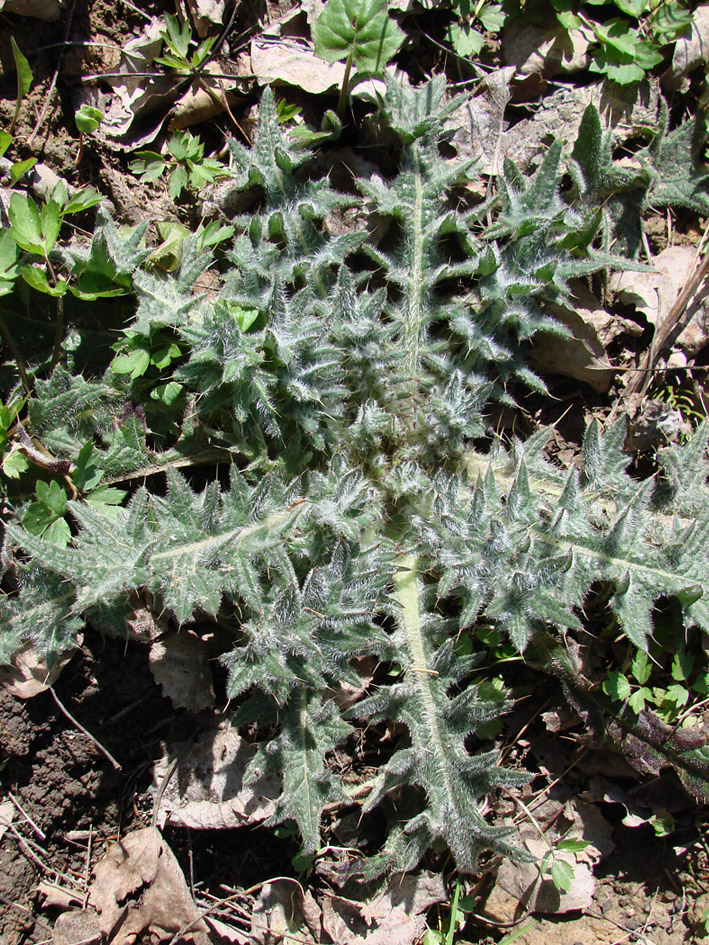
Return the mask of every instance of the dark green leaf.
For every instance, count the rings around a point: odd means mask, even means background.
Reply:
[[[389,16],[386,0],[329,0],[312,28],[312,32],[316,55],[331,62],[344,59],[351,55],[358,70],[373,74],[380,74],[389,60],[395,55],[405,38],[404,34]]]
[[[31,87],[33,79],[33,74],[28,61],[19,48],[13,36],[10,36],[10,42],[17,75],[17,97],[18,101],[23,99],[27,94]]]

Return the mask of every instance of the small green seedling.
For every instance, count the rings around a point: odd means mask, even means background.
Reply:
[[[9,182],[11,188],[15,186],[25,173],[26,173],[36,164],[37,158],[30,158],[12,163],[9,172]],[[4,156],[13,141],[13,136],[9,133],[4,131],[0,131],[0,157]]]
[[[458,18],[447,27],[446,37],[456,54],[462,58],[467,58],[479,54],[483,48],[487,39],[486,34],[496,35],[500,33],[507,19],[507,13],[501,4],[487,0],[453,0],[453,9]]]
[[[18,415],[24,404],[24,400],[11,400],[6,404],[0,404],[0,468],[5,476],[9,479],[16,479],[29,468],[29,462],[21,451],[13,447],[10,431],[17,421]]]
[[[461,896],[462,888],[461,876],[457,876],[446,919],[441,921],[439,929],[427,929],[421,945],[455,945],[468,945],[462,939],[457,938],[457,934],[465,925],[467,914],[474,911],[475,902],[470,896]],[[441,908],[445,909],[445,902]]]
[[[19,267],[19,274],[26,283],[39,292],[58,298],[64,296],[69,289],[68,280],[59,275],[49,257],[56,243],[63,220],[68,215],[82,212],[100,203],[103,198],[93,189],[87,188],[70,195],[65,184],[61,182],[56,185],[47,201],[40,207],[29,195],[12,192],[8,214],[12,225],[9,234],[18,247],[25,252],[43,259],[42,265],[30,260]],[[6,249],[6,257],[9,261],[9,254]]]
[[[66,547],[71,539],[71,532],[68,523],[64,517],[67,510],[67,496],[65,491],[55,479],[50,482],[38,481],[36,487],[36,499],[29,506],[22,520],[22,524],[30,534],[43,537],[52,544],[61,547]]]
[[[21,51],[14,38],[11,35],[10,40],[17,76],[17,96],[14,110],[9,129],[9,134],[13,136],[22,101],[30,90],[33,80],[33,74],[27,59]]]
[[[9,294],[13,291],[18,272],[17,260],[18,252],[17,245],[10,232],[6,230],[0,233],[0,296]]]
[[[541,873],[543,877],[548,876],[559,893],[564,893],[570,890],[574,880],[574,867],[569,861],[558,854],[565,852],[575,854],[584,850],[589,846],[588,841],[572,838],[561,840],[545,854],[541,864]]]
[[[188,22],[181,24],[175,15],[165,14],[166,29],[160,32],[165,46],[165,52],[154,61],[166,67],[178,76],[185,79],[191,78],[210,98],[219,110],[226,110],[233,123],[243,137],[244,132],[231,112],[225,96],[218,95],[210,79],[204,75],[204,69],[211,57],[214,45],[217,40],[217,36],[207,37],[199,43],[193,39]]]
[[[196,75],[205,62],[217,37],[209,37],[198,44],[193,40],[189,24],[186,22],[180,25],[177,15],[165,14],[166,29],[160,33],[166,49],[162,56],[156,58],[156,62],[169,68],[181,75]]]
[[[157,180],[166,172],[168,177],[168,191],[173,200],[177,200],[186,188],[198,190],[220,177],[226,177],[230,175],[229,169],[217,159],[204,156],[204,146],[199,137],[193,135],[188,131],[178,131],[167,143],[168,156],[152,151],[140,151],[130,166],[132,172],[139,175],[141,181],[149,182]]]
[[[75,118],[76,125],[79,132],[79,146],[76,158],[74,164],[78,165],[83,157],[84,143],[84,135],[93,134],[99,127],[105,116],[102,110],[83,103],[76,113]]]

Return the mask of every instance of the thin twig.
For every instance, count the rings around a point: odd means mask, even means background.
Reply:
[[[0,893],[0,901],[6,905],[19,911],[23,914],[30,917],[35,923],[52,932],[52,928],[43,920],[33,914],[29,909],[10,900]]]
[[[49,687],[53,697],[57,705],[63,713],[95,746],[111,763],[116,770],[122,770],[122,766],[104,746],[67,710],[58,697],[53,687]]]
[[[16,345],[13,337],[2,315],[0,315],[0,331],[6,343],[15,362],[24,390],[28,397],[32,395],[32,389],[24,363],[24,361]]]
[[[161,800],[168,783],[177,768],[179,757],[177,754],[168,767],[166,772],[161,781],[156,794],[151,817],[151,825],[155,828],[157,825],[157,819]]]
[[[46,835],[38,826],[21,805],[13,793],[8,791],[7,795],[11,801],[41,839],[46,841]]]
[[[182,937],[191,930],[208,915],[215,911],[221,906],[228,903],[242,893],[236,893],[228,897],[216,901],[206,908],[200,910],[200,914],[188,923],[182,926],[174,935],[166,945],[174,945],[182,941]]]
[[[50,101],[55,89],[65,53],[66,45],[71,29],[76,4],[76,0],[73,0],[72,4],[69,10],[65,34],[58,60],[51,82],[41,110],[35,126],[26,143],[29,148],[32,145],[34,138],[41,127],[45,117]]]
[[[85,877],[84,875],[85,890],[83,900],[82,908],[86,910],[90,893],[91,866],[92,844],[92,824],[90,821],[89,828],[89,834],[87,842],[85,866]]]
[[[69,884],[74,884],[74,878],[43,861],[33,849],[34,847],[46,856],[48,856],[47,851],[31,840],[22,836],[12,823],[7,824],[8,831],[16,840],[23,854],[35,864],[41,872],[52,873],[63,879]]]

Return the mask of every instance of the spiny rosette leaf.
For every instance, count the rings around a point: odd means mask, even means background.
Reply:
[[[622,452],[624,428],[618,425],[602,435],[593,423],[585,438],[585,461],[580,473],[573,467],[564,474],[542,458],[542,434],[517,449],[517,459],[498,450],[485,459],[471,456],[469,468],[477,478],[469,499],[464,501],[457,484],[438,490],[436,517],[418,527],[422,544],[428,544],[444,568],[438,593],[461,595],[464,625],[483,613],[499,622],[517,648],[523,650],[533,633],[548,624],[562,629],[579,627],[585,597],[596,582],[604,582],[616,589],[610,603],[626,636],[642,650],[653,632],[652,612],[661,597],[676,597],[688,622],[709,627],[709,609],[703,591],[709,577],[706,537],[709,529],[706,482],[694,483],[703,496],[694,503],[701,516],[682,517],[683,498],[674,502],[665,494],[661,516],[654,510],[655,481],[638,482],[625,472],[629,457]],[[695,463],[704,464],[703,449],[690,451]]]
[[[313,477],[313,500],[303,497],[299,480],[287,484],[275,473],[252,488],[235,470],[230,489],[222,493],[216,480],[196,496],[181,475],[172,469],[167,470],[168,492],[164,498],[139,488],[127,509],[119,509],[110,517],[87,502],[69,502],[69,510],[81,528],[69,548],[58,548],[15,525],[8,526],[8,537],[70,583],[76,590],[75,611],[108,603],[136,588],[150,591],[180,621],[187,621],[197,612],[216,614],[224,597],[245,603],[254,613],[261,613],[277,580],[289,586],[296,579],[293,558],[298,558],[303,548],[333,548],[332,538],[359,538],[359,530],[371,522],[374,513],[368,490],[357,485],[357,474],[341,475],[337,464],[331,476],[339,483],[333,490],[328,476]],[[312,524],[304,530],[298,527],[298,519],[308,519],[312,512]]]
[[[86,618],[107,632],[119,632],[138,593],[176,623],[213,619],[231,633],[222,658],[236,719],[253,725],[258,748],[252,770],[282,771],[283,786],[274,821],[295,820],[308,852],[317,849],[323,805],[348,801],[328,756],[353,730],[338,707],[344,687],[360,687],[357,660],[382,661],[366,696],[346,717],[402,725],[405,731],[370,794],[368,810],[396,791],[398,824],[367,871],[414,868],[431,845],[448,844],[459,870],[472,870],[483,846],[511,854],[514,846],[480,814],[484,797],[499,785],[517,781],[475,740],[481,725],[505,709],[474,684],[475,660],[458,654],[454,640],[481,616],[501,626],[519,650],[584,627],[583,606],[591,590],[603,584],[621,629],[636,647],[646,648],[659,598],[674,597],[686,621],[709,631],[709,498],[707,491],[706,426],[684,445],[659,451],[657,476],[642,483],[629,474],[623,428],[588,428],[581,468],[562,469],[545,459],[546,430],[506,450],[498,443],[483,457],[470,443],[485,429],[485,401],[506,396],[510,380],[543,387],[526,365],[522,343],[552,326],[543,304],[565,297],[567,280],[606,264],[597,243],[606,238],[601,202],[649,185],[671,189],[673,166],[680,165],[679,190],[694,201],[703,183],[701,166],[680,161],[686,130],[659,138],[627,181],[607,159],[591,112],[569,166],[575,184],[567,194],[560,189],[561,149],[552,147],[536,173],[525,176],[508,163],[498,194],[470,208],[471,165],[443,156],[445,91],[440,79],[416,90],[388,86],[381,117],[401,140],[401,167],[392,177],[358,181],[361,197],[339,195],[282,130],[271,91],[264,94],[254,148],[233,145],[237,232],[218,294],[201,297],[197,280],[212,260],[196,237],[184,239],[178,270],[162,275],[140,268],[142,231],[123,237],[107,221],[87,252],[63,252],[60,259],[82,279],[91,267],[128,293],[116,312],[127,342],[139,340],[143,362],[154,354],[153,342],[177,349],[158,378],[180,387],[179,401],[164,404],[159,431],[149,408],[156,375],[129,379],[109,343],[96,370],[80,361],[88,332],[68,326],[60,365],[41,365],[26,387],[3,352],[14,386],[2,405],[2,449],[18,452],[25,431],[65,465],[22,471],[2,485],[5,520],[0,660],[28,639],[48,653],[66,645]],[[128,504],[106,511],[76,479],[73,500],[60,473],[87,448],[104,476],[133,490]],[[70,545],[61,548],[21,525],[37,484],[51,475]],[[371,217],[371,231],[331,235],[334,214],[349,206]],[[236,461],[228,488],[203,471],[224,455]]]
[[[249,767],[249,778],[255,780],[263,774],[277,774],[283,777],[282,792],[276,803],[276,811],[266,823],[270,826],[289,820],[295,821],[301,834],[303,851],[306,855],[314,853],[320,845],[320,826],[323,809],[330,802],[348,803],[349,799],[340,785],[337,774],[327,765],[328,755],[350,735],[354,728],[342,719],[335,703],[321,694],[305,688],[300,688],[294,692],[279,712],[280,731],[273,739],[262,745]]]
[[[240,233],[229,256],[233,265],[225,277],[224,298],[252,305],[258,299],[267,299],[276,280],[295,292],[300,289],[324,299],[332,285],[337,271],[347,255],[359,246],[367,234],[354,232],[331,236],[323,226],[323,220],[335,211],[342,210],[356,202],[352,197],[333,191],[328,177],[301,179],[296,171],[313,158],[308,150],[294,148],[279,122],[272,91],[267,87],[261,99],[258,126],[253,147],[249,149],[234,141],[230,145],[237,172],[236,180],[229,183],[228,202],[237,203],[249,199],[258,205],[255,214],[234,216],[234,221]]]
[[[365,806],[365,811],[375,807],[389,791],[406,786],[423,790],[426,800],[423,811],[403,829],[409,841],[402,847],[384,849],[380,866],[397,870],[413,869],[427,846],[443,839],[453,854],[458,869],[467,872],[475,870],[477,854],[484,848],[510,852],[506,831],[492,828],[480,813],[480,802],[496,787],[525,780],[497,766],[494,753],[470,754],[464,741],[482,723],[500,715],[500,703],[488,703],[480,698],[473,684],[452,695],[451,691],[471,673],[478,658],[466,658],[455,653],[454,642],[429,607],[431,594],[422,581],[416,556],[407,554],[398,560],[394,582],[397,629],[391,640],[391,651],[401,669],[401,678],[353,707],[352,716],[374,720],[394,720],[406,726],[408,738],[385,766]]]
[[[40,656],[47,656],[50,661],[59,654],[74,647],[77,633],[83,627],[83,619],[74,612],[75,594],[73,588],[62,580],[58,575],[34,565],[20,565],[16,571],[20,591],[12,596],[5,594],[0,595],[0,664],[9,663],[14,652],[27,643],[32,643]]]
[[[272,591],[264,596],[263,606],[240,628],[244,641],[221,659],[229,672],[227,692],[233,699],[255,686],[276,699],[279,704],[287,699],[294,688],[307,687],[317,693],[346,682],[357,688],[360,679],[349,663],[350,659],[383,654],[389,647],[388,637],[374,621],[384,594],[384,573],[382,556],[374,549],[354,555],[355,549],[343,541],[336,546],[330,562],[309,571],[301,585],[295,577],[287,584],[275,582]]]
[[[227,409],[248,437],[245,427],[254,426],[261,429],[266,437],[283,445],[299,433],[309,445],[321,450],[333,443],[332,425],[342,412],[347,393],[342,383],[341,353],[332,339],[329,319],[322,318],[289,296],[284,287],[276,285],[266,312],[266,327],[246,331],[240,326],[232,305],[218,301],[202,320],[182,328],[180,335],[190,346],[189,361],[177,371],[176,376],[204,395],[197,405],[202,416],[221,408]]]
[[[454,114],[467,100],[466,95],[448,96],[446,82],[444,76],[436,76],[419,88],[413,88],[396,80],[393,76],[385,74],[386,93],[380,103],[379,118],[406,144],[417,138],[433,135],[442,131],[445,119]]]
[[[643,230],[642,215],[648,208],[683,207],[704,215],[708,213],[707,183],[709,179],[709,166],[702,160],[705,134],[702,120],[687,121],[670,131],[667,105],[661,100],[658,128],[649,144],[637,153],[635,162],[630,165],[613,160],[613,143],[611,131],[604,132],[598,110],[592,105],[588,106],[583,117],[569,167],[577,190],[576,204],[593,213],[598,213],[604,248],[611,248],[618,265],[622,265],[623,256],[633,258],[641,251]]]

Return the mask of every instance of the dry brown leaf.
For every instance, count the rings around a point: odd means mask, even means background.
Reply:
[[[626,811],[621,822],[625,827],[637,827],[645,825],[651,821],[652,811],[642,809],[626,791],[618,785],[599,776],[589,779],[589,789],[583,794],[596,801],[602,801],[608,803],[621,805]]]
[[[9,824],[13,821],[15,814],[15,805],[9,800],[0,803],[0,840],[1,840],[8,828]]]
[[[322,939],[322,916],[320,908],[309,890],[304,890],[296,881],[277,880],[264,886],[252,914],[251,934],[249,940],[254,945],[318,945]]]
[[[280,794],[280,778],[273,776],[263,777],[250,786],[244,785],[244,772],[256,749],[238,736],[236,729],[228,726],[204,734],[190,747],[175,745],[174,753],[179,759],[178,767],[163,792],[157,816],[158,822],[162,827],[169,819],[170,824],[202,829],[227,829],[261,822],[274,812],[274,800]],[[164,758],[155,765],[154,780],[156,786],[160,784],[169,766],[169,758]]]
[[[104,858],[96,867],[89,900],[100,914],[100,929],[106,935],[112,935],[112,945],[133,945],[143,931],[151,932],[162,941],[183,930],[180,941],[190,941],[198,945],[209,945],[208,929],[191,897],[180,868],[170,848],[155,827],[146,827],[127,835],[119,842],[111,846]]]
[[[184,629],[179,632],[165,637],[153,643],[149,653],[149,665],[155,681],[161,686],[164,695],[169,697],[174,707],[183,707],[192,712],[196,712],[213,707],[215,703],[215,696],[210,662],[204,641],[189,630]]]
[[[530,823],[521,824],[520,836],[528,850],[536,857],[537,863],[522,863],[504,859],[498,871],[497,884],[507,895],[490,897],[485,911],[493,910],[498,917],[505,911],[504,921],[513,918],[515,911],[519,908],[547,914],[561,914],[586,908],[591,904],[595,888],[593,867],[614,849],[611,825],[605,821],[595,805],[576,799],[560,800],[551,796],[533,811],[536,823],[552,823],[542,839],[539,835],[538,827]],[[566,862],[573,868],[572,886],[566,891],[558,890],[547,873],[540,882],[538,864],[562,837],[566,839],[579,839],[587,842],[585,849],[576,852],[554,850],[555,858]]]
[[[691,435],[692,427],[680,410],[663,401],[649,398],[642,394],[635,394],[625,400],[630,420],[624,449],[631,451],[643,451],[678,442],[684,437]]]
[[[5,0],[4,4],[0,5],[1,12],[36,18],[48,22],[53,22],[60,18],[64,4],[64,0]]]
[[[200,38],[204,38],[212,25],[223,25],[225,6],[225,0],[187,0],[187,5],[191,14],[190,18],[194,24],[197,33]]]
[[[249,945],[251,940],[249,936],[230,925],[208,914],[204,917],[208,924],[220,938],[238,945]]]
[[[83,904],[83,896],[64,886],[47,881],[41,881],[36,888],[38,893],[44,897],[43,908],[56,908],[64,911]]]
[[[456,129],[450,143],[456,148],[459,160],[476,160],[475,171],[481,174],[496,174],[501,170],[504,159],[503,140],[505,108],[511,96],[510,85],[515,73],[515,67],[508,67],[492,71],[481,83],[477,93],[452,115],[448,123],[450,127]]]
[[[92,909],[82,910],[73,909],[60,915],[54,924],[52,941],[53,945],[92,945],[103,940],[97,913]]]
[[[518,76],[543,75],[548,78],[561,73],[570,73],[586,68],[589,60],[589,47],[595,39],[593,32],[587,28],[567,30],[559,26],[549,28],[536,26],[528,21],[514,18],[507,22],[504,33],[502,49],[505,63],[516,68]]]
[[[296,8],[300,11],[305,12],[307,23],[311,27],[323,11],[325,4],[325,0],[305,0]],[[389,7],[391,9],[395,8],[395,2],[390,2]]]
[[[247,93],[252,84],[253,76],[250,56],[244,52],[227,61],[217,60],[207,63],[202,73],[198,84],[193,84],[174,106],[169,126],[170,130],[178,130],[207,120],[225,111],[228,104],[229,110],[239,102],[239,97]]]
[[[536,366],[546,372],[559,374],[585,382],[601,393],[608,391],[614,376],[614,370],[606,355],[605,348],[600,339],[594,323],[596,315],[608,317],[595,296],[582,286],[576,286],[568,301],[573,308],[552,303],[548,305],[549,314],[571,331],[571,337],[563,338],[543,333],[537,336],[532,346],[532,360]]]
[[[532,118],[524,119],[505,131],[501,146],[504,157],[508,157],[523,170],[528,169],[535,158],[545,152],[553,141],[575,142],[586,106],[593,103],[599,110],[604,126],[611,131],[614,143],[621,143],[644,129],[657,126],[660,99],[657,85],[644,82],[632,87],[612,87],[614,83],[601,83],[582,87],[564,88],[545,96]]]
[[[425,914],[430,907],[448,898],[442,876],[428,873],[417,875],[396,875],[390,878],[384,891],[372,901],[361,903],[330,894],[323,899],[323,928],[334,942],[344,945],[411,945],[421,937],[426,925]]]
[[[10,665],[0,667],[0,684],[16,697],[23,699],[31,698],[49,689],[58,678],[62,670],[73,657],[74,649],[54,661],[50,669],[45,658],[40,658],[32,644],[27,644],[14,654]],[[76,642],[77,647],[81,645],[83,638],[80,634]]]
[[[649,322],[656,327],[662,324],[695,267],[697,259],[696,249],[689,246],[672,246],[665,249],[652,259],[655,272],[616,272],[610,276],[609,287],[623,303],[633,305],[644,314]],[[709,286],[705,285],[695,298],[691,301],[684,318],[687,323],[675,342],[690,357],[696,355],[709,341],[709,318],[707,312],[707,300],[709,296]]]
[[[226,105],[231,109],[238,104],[239,98],[231,89],[235,87],[235,83],[230,80],[208,80],[204,80],[209,86],[213,94],[203,87],[190,88],[187,93],[175,104],[169,126],[171,131],[184,129],[209,120],[226,111]]]
[[[146,115],[171,102],[175,85],[174,77],[168,76],[152,65],[154,60],[162,51],[163,43],[160,33],[166,27],[159,17],[153,17],[139,36],[127,42],[123,48],[120,65],[109,75],[102,77],[103,81],[112,87],[113,93],[102,100],[100,106],[104,112],[104,118],[96,134],[100,139],[118,139],[127,135],[137,117]],[[162,123],[155,129],[141,137],[139,143],[144,145],[154,138]],[[129,146],[136,147],[138,143],[134,139]]]
[[[693,12],[690,32],[688,36],[681,37],[676,41],[672,63],[671,72],[675,79],[683,77],[709,59],[709,5],[704,4],[697,7]]]
[[[306,41],[293,37],[277,39],[270,37],[258,37],[251,42],[251,62],[253,71],[260,85],[267,85],[276,82],[296,86],[311,94],[320,94],[341,86],[345,76],[345,64],[341,62],[329,63],[315,55],[312,45]]]

